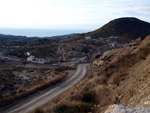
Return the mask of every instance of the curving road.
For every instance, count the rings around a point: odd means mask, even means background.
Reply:
[[[2,110],[1,108],[0,112],[3,113],[25,113],[33,110],[38,107],[51,101],[60,95],[65,92],[70,88],[76,84],[85,77],[86,73],[86,66],[89,64],[80,64],[79,66],[78,64],[77,70],[74,75],[73,75],[66,80],[61,83],[56,85],[57,86],[51,87],[48,89],[39,91],[35,94],[27,98],[22,99],[22,100],[14,105],[12,105]]]

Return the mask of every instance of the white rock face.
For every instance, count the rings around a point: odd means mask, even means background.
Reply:
[[[136,108],[127,106],[119,105],[112,105],[110,106],[109,106],[105,112],[106,113],[150,113],[150,108]]]

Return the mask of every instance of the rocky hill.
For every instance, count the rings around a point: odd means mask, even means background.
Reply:
[[[94,38],[104,37],[115,36],[122,36],[128,38],[135,39],[141,37],[143,39],[148,35],[150,34],[150,23],[146,22],[143,21],[136,18],[126,17],[128,18],[121,18],[113,20],[106,24],[102,27],[94,31],[87,34],[88,35],[93,37]]]

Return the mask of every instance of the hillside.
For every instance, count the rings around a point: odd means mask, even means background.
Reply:
[[[136,45],[133,45],[133,42],[128,44],[126,44],[119,48],[111,50],[107,52],[102,56],[98,59],[95,60],[88,68],[88,77],[83,80],[78,84],[56,100],[48,106],[44,108],[44,111],[60,113],[62,112],[65,113],[72,111],[71,112],[75,113],[77,112],[75,108],[80,108],[78,112],[82,112],[83,113],[87,112],[98,113],[102,113],[107,109],[109,105],[116,104],[127,105],[133,107],[144,107],[146,108],[150,106],[150,99],[149,101],[150,93],[149,87],[150,81],[150,75],[149,77],[150,69],[150,63],[149,65],[150,57],[150,36],[147,36],[142,42],[136,41]],[[64,107],[66,109],[61,109]]]
[[[120,18],[113,20],[106,24],[102,27],[94,31],[87,34],[86,35],[92,36],[94,38],[104,37],[115,36],[122,36],[127,38],[134,39],[141,37],[143,39],[148,35],[150,34],[150,23],[146,22],[143,21],[136,18],[126,17],[128,18]]]

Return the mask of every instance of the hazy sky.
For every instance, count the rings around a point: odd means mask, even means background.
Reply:
[[[88,29],[90,30],[95,29],[100,27],[109,21],[116,18],[123,17],[136,17],[143,20],[150,22],[150,0],[0,0],[0,28],[43,28],[48,29],[46,28],[55,29]]]

